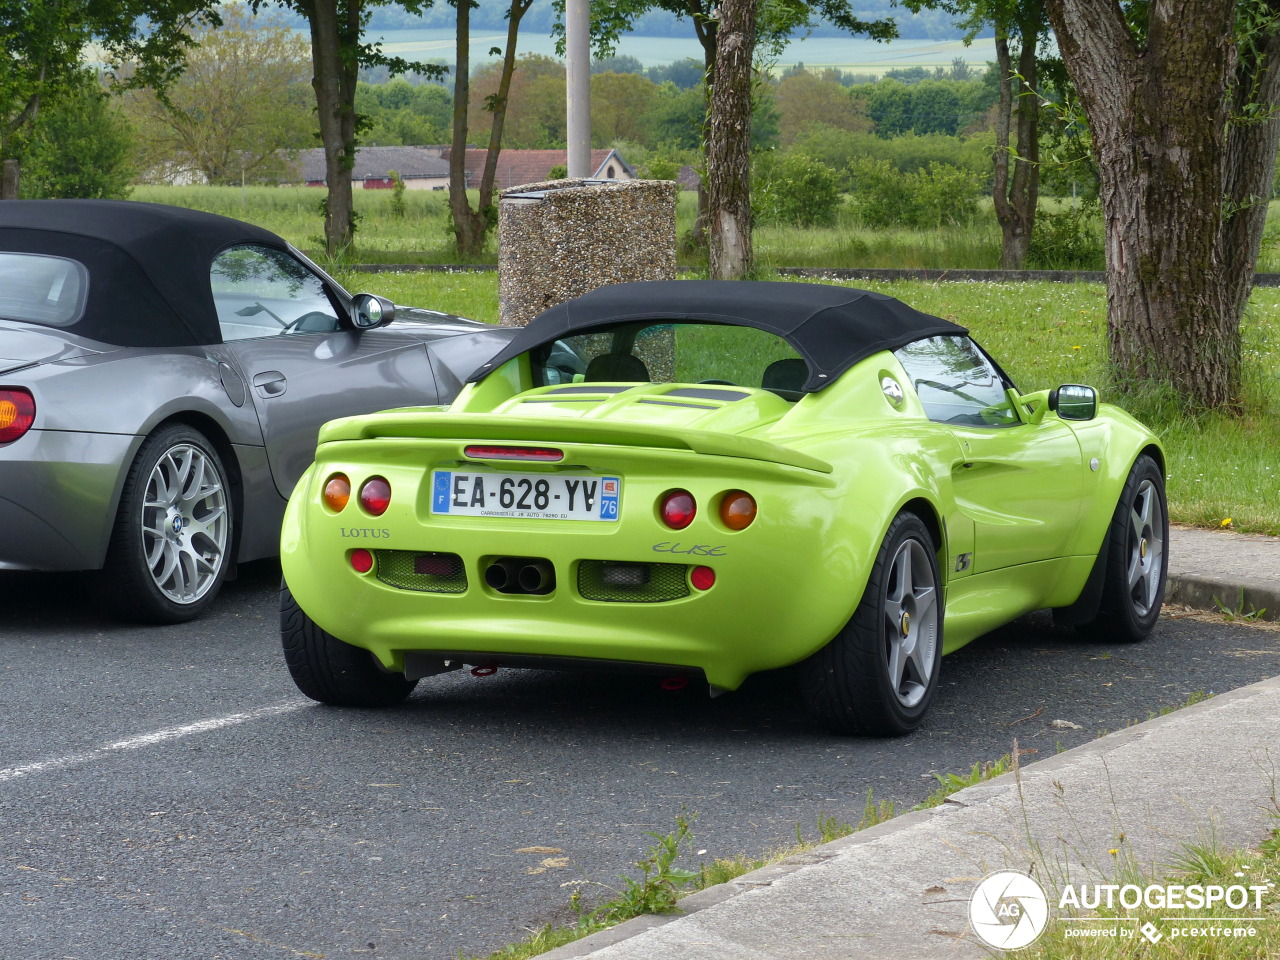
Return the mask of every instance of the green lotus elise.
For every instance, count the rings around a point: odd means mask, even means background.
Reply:
[[[642,670],[673,681],[704,680],[714,693],[736,689],[750,674],[796,665],[803,697],[818,718],[836,732],[894,736],[917,728],[937,691],[942,655],[1029,611],[1052,607],[1058,620],[1117,641],[1140,641],[1154,628],[1164,596],[1167,533],[1163,448],[1148,429],[1080,384],[1023,394],[963,328],[876,293],[841,287],[783,282],[661,281],[608,286],[542,313],[477,372],[450,406],[409,408],[332,421],[321,431],[316,458],[289,500],[282,536],[281,631],[287,665],[302,692],[328,705],[377,706],[399,702],[425,677],[468,666],[481,675],[502,666]]]

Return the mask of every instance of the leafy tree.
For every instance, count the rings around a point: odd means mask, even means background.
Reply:
[[[545,55],[525,54],[518,58],[508,82],[506,109],[502,131],[502,143],[514,149],[543,149],[564,144],[566,117],[566,70],[561,61]],[[474,136],[478,138],[491,133],[494,115],[488,107],[494,102],[503,81],[504,66],[502,61],[495,61],[479,67],[471,77],[469,95],[469,124]]]
[[[664,65],[650,67],[647,72],[650,79],[659,84],[670,82],[682,89],[689,89],[699,86],[705,78],[705,67],[699,61],[687,58]]]
[[[222,26],[197,29],[191,35],[196,45],[187,53],[185,71],[164,90],[134,90],[125,101],[139,140],[140,160],[151,169],[198,171],[208,183],[225,184],[245,180],[276,181],[287,173],[287,152],[309,146],[315,138],[315,124],[308,87],[309,71],[306,41],[289,29],[279,15],[257,22],[241,4],[220,8]]]
[[[6,172],[0,197],[16,196],[18,185],[18,152],[38,116],[44,99],[77,87],[82,77],[81,53],[90,44],[96,44],[106,62],[133,64],[131,82],[161,87],[181,71],[182,53],[191,42],[187,32],[194,24],[218,22],[211,0],[118,0],[108,3],[97,0],[0,0],[0,34],[5,66],[0,72],[0,158],[5,161]]]
[[[128,196],[133,172],[130,157],[132,142],[127,121],[110,101],[97,74],[83,70],[78,80],[70,79],[55,98],[48,100],[36,119],[23,155],[23,174],[20,195],[29,198],[66,198],[121,199]]]
[[[363,142],[384,146],[442,144],[448,140],[452,114],[452,95],[445,87],[437,83],[411,84],[401,76],[384,83],[378,84],[358,82],[355,106],[358,113],[367,119],[367,126],[362,135]]]
[[[1273,0],[1155,0],[1123,6],[1116,0],[1045,0],[1061,54],[1081,99],[1099,168],[1101,206],[1106,227],[1109,357],[1120,385],[1166,391],[1194,409],[1232,406],[1240,402],[1241,317],[1251,289],[1280,137],[1280,4]]]
[[[380,42],[366,43],[363,34],[374,8],[386,5],[391,0],[279,0],[279,4],[303,17],[308,24],[311,39],[312,79],[325,163],[327,194],[324,206],[326,252],[333,257],[350,245],[356,229],[351,177],[361,124],[354,106],[360,67],[383,65],[394,74],[412,72],[439,78],[445,69],[437,65],[416,63],[383,54]],[[430,7],[433,0],[399,0],[399,5],[412,14]],[[249,0],[254,11],[275,5],[276,0]]]
[[[644,139],[647,117],[658,95],[658,87],[641,73],[616,73],[608,72],[592,75],[590,97],[592,141],[595,146],[605,146],[617,140],[639,141]]]
[[[591,65],[591,74],[612,73],[622,74],[626,73],[643,75],[645,71],[643,63],[636,57],[627,55],[615,56],[594,59]]]
[[[840,82],[836,71],[830,70],[820,74],[801,70],[787,72],[781,78],[774,93],[774,102],[780,117],[780,141],[785,146],[790,144],[817,123],[833,129],[852,131],[869,131],[873,125],[861,101],[855,100]]]

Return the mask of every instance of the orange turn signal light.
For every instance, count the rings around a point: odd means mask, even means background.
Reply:
[[[340,472],[329,477],[324,487],[323,498],[325,505],[334,512],[339,512],[343,510],[349,501],[351,493],[351,486],[349,478]]]
[[[736,490],[727,492],[721,499],[719,511],[720,518],[724,525],[731,530],[742,530],[749,526],[757,516],[757,504],[753,497],[744,491]]]

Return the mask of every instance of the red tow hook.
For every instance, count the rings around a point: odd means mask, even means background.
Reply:
[[[470,672],[472,676],[479,677],[489,677],[495,675],[498,671],[498,666],[494,665],[475,666]]]
[[[687,677],[679,676],[665,678],[660,682],[660,686],[664,691],[673,692],[677,692],[688,688],[689,681]]]

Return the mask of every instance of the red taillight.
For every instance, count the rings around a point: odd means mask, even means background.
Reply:
[[[562,449],[504,445],[468,445],[464,450],[466,457],[476,459],[540,461],[545,462],[557,462],[563,460],[564,455]]]
[[[349,479],[346,475],[339,473],[331,476],[326,482],[323,493],[323,500],[330,510],[337,512],[343,511],[349,501],[351,493],[351,485]]]
[[[374,516],[381,516],[389,507],[391,496],[391,489],[387,480],[379,476],[375,476],[365,481],[360,490],[359,499],[362,506],[368,513]]]
[[[374,558],[372,552],[362,548],[351,551],[349,557],[352,568],[359,573],[367,573],[374,567]]]
[[[715,584],[716,576],[712,568],[704,566],[697,566],[691,572],[690,577],[690,581],[693,587],[701,591],[709,590]]]
[[[722,498],[719,511],[721,520],[728,529],[737,531],[744,529],[752,523],[756,517],[757,511],[757,505],[753,497],[745,492],[736,490],[729,492]]]
[[[33,424],[35,415],[35,405],[33,397],[27,390],[18,388],[0,389],[0,445],[13,442],[25,434]]]
[[[696,502],[692,494],[684,490],[674,490],[665,494],[661,499],[659,511],[662,520],[670,529],[680,530],[689,526],[696,514]]]

